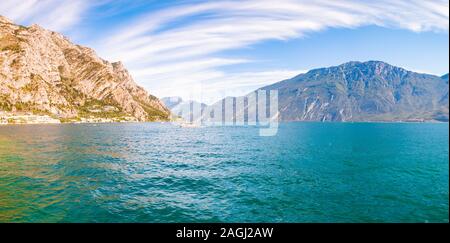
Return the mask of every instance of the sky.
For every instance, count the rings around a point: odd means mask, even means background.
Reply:
[[[372,1],[356,0],[226,0],[203,1],[197,0],[152,0],[96,0],[1,0],[0,5],[0,14],[22,25],[38,24],[46,28],[62,33],[75,43],[92,47],[100,57],[110,61],[122,61],[137,83],[158,97],[180,96],[186,99],[199,98],[206,103],[212,103],[223,97],[242,95],[262,86],[290,78],[311,69],[337,65],[350,61],[379,60],[414,71],[442,75],[449,72],[449,2],[440,0],[399,0],[395,1],[383,0]]]

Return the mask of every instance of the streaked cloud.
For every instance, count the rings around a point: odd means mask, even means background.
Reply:
[[[55,31],[63,31],[72,27],[80,21],[84,13],[93,5],[93,1],[79,0],[19,0],[21,1],[13,0],[2,0],[0,3],[0,13],[18,23],[36,23]]]
[[[242,58],[236,57],[228,60],[220,55],[225,51],[248,47],[266,40],[285,40],[302,37],[306,34],[332,28],[355,28],[368,25],[407,29],[416,32],[427,31],[448,32],[448,1],[334,1],[330,0],[306,1],[281,0],[277,1],[257,0],[246,1],[222,1],[198,2],[173,6],[143,15],[129,22],[100,42],[99,46],[101,54],[109,58],[124,61],[139,82],[160,96],[171,95],[181,95],[188,92],[189,88],[201,83],[205,92],[216,95],[224,90],[246,90],[262,84],[267,84],[266,80],[277,81],[286,78],[284,74],[288,73],[294,76],[299,70],[255,72],[253,76],[248,73],[232,73],[221,71],[222,66],[236,64],[233,60]],[[166,88],[160,84],[167,84]]]

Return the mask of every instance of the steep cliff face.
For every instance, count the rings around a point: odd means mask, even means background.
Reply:
[[[120,62],[111,63],[98,57],[92,49],[73,44],[66,38],[58,33],[46,30],[37,25],[26,27],[13,24],[4,17],[0,17],[0,110],[15,112],[16,111],[24,111],[49,114],[58,118],[67,119],[85,117],[110,117],[131,116],[140,121],[159,120],[164,120],[168,119],[170,112],[157,98],[149,94],[135,83],[129,73]]]
[[[367,62],[351,62],[333,67],[316,69],[287,80],[261,88],[265,90],[277,89],[279,93],[279,108],[282,121],[380,121],[431,120],[448,121],[449,114],[448,97],[448,76],[439,77],[433,75],[416,73],[378,61],[371,61]]]

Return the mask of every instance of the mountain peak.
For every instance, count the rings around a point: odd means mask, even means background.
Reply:
[[[399,69],[403,69],[382,61],[373,60],[369,60],[369,61],[362,62],[358,61],[352,61],[344,63],[336,67],[347,68],[359,68],[363,67],[372,68],[376,68],[380,69],[385,68],[389,68],[393,69],[394,68]]]
[[[49,31],[45,29],[41,26],[37,24],[31,24],[29,28],[33,30],[47,32],[45,31]]]
[[[0,23],[3,23],[12,24],[12,21],[5,17],[1,15],[0,16]]]
[[[310,70],[306,75],[343,75],[343,77],[352,77],[352,79],[364,77],[380,77],[389,79],[393,77],[404,76],[411,72],[404,69],[387,63],[382,61],[376,61],[372,60],[370,61],[361,62],[359,61],[352,61],[341,64],[337,66],[333,66],[329,67]],[[304,75],[300,75],[296,78],[303,76]]]
[[[387,75],[391,73],[393,73],[406,74],[408,71],[404,69],[387,63],[382,61],[375,61],[371,60],[371,61],[362,62],[357,64],[358,65],[354,65],[361,70],[365,70],[375,75]]]

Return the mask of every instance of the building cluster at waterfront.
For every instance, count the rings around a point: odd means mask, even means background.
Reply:
[[[35,115],[31,113],[21,113],[1,112],[0,110],[0,123],[1,125],[10,124],[56,124],[61,123],[59,119],[57,119],[53,118],[48,115]]]
[[[38,115],[27,112],[18,113],[16,112],[8,112],[0,111],[0,125],[15,124],[48,124],[71,123],[101,123],[124,122],[137,122],[136,118],[127,116],[110,118],[92,117],[73,119],[74,120],[67,119],[63,119],[63,122],[59,119],[52,117],[48,115]]]

